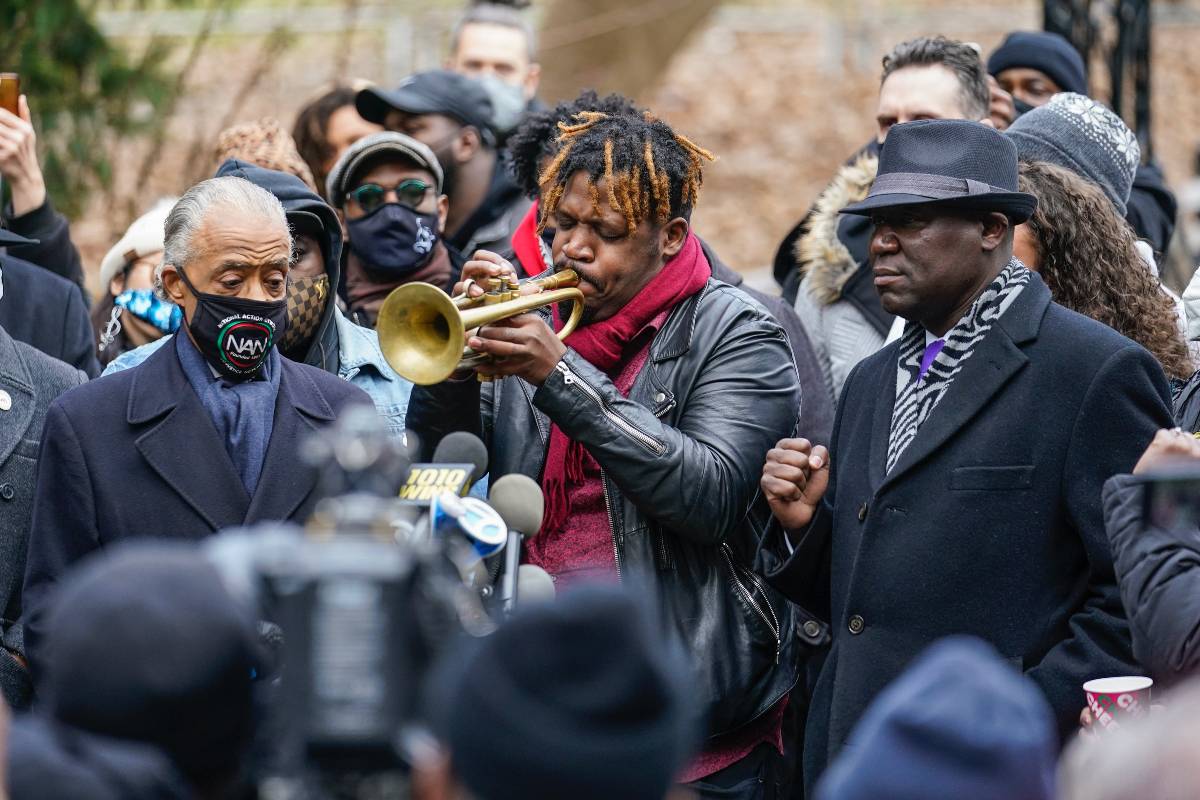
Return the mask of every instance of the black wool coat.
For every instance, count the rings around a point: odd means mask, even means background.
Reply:
[[[30,262],[4,255],[0,257],[0,277],[5,289],[0,300],[0,324],[13,338],[84,371],[90,378],[100,374],[92,326],[81,287]]]
[[[24,584],[25,648],[37,680],[47,595],[70,565],[94,551],[119,541],[141,537],[199,539],[225,528],[267,521],[306,520],[316,502],[317,473],[302,462],[300,446],[313,432],[333,424],[338,414],[354,404],[374,408],[364,391],[321,370],[280,358],[281,372],[272,433],[255,494],[249,497],[221,438],[184,373],[174,346],[159,348],[139,366],[100,378],[67,393],[50,405],[42,437]]]
[[[899,342],[862,361],[849,376],[834,427],[830,485],[818,514],[789,557],[777,525],[765,537],[760,554],[768,579],[798,602],[830,617],[832,646],[815,685],[804,745],[805,785],[812,786],[872,699],[925,647],[948,634],[971,634],[987,640],[1045,691],[1064,735],[1075,726],[1085,698],[1080,684],[1091,678],[1138,673],[1101,513],[1101,487],[1112,474],[1129,471],[1159,428],[1172,426],[1168,385],[1160,366],[1146,350],[1103,325],[1054,304],[1044,283],[1036,275],[977,347],[889,475],[884,472],[896,385]]]

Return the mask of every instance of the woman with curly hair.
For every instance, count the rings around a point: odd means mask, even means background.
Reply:
[[[1181,381],[1189,379],[1195,369],[1179,327],[1173,301],[1163,291],[1158,280],[1135,248],[1136,236],[1101,188],[1064,168],[1043,162],[1033,161],[1020,163],[1020,190],[1038,196],[1037,210],[1030,220],[1016,228],[1013,254],[1032,269],[1040,273],[1057,303],[1107,325],[1146,348],[1157,359],[1169,377]]]

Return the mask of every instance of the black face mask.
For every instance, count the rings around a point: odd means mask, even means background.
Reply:
[[[252,378],[260,371],[270,352],[287,328],[287,307],[286,298],[275,301],[257,301],[198,292],[181,268],[176,270],[198,301],[192,318],[186,321],[196,345],[208,363],[226,378],[235,381],[243,381]]]
[[[433,256],[438,240],[438,214],[421,214],[399,203],[386,203],[363,217],[347,220],[350,249],[369,271],[393,277],[400,277],[413,272],[429,263]]]
[[[1017,118],[1034,109],[1034,106],[1014,96],[1012,97]]]

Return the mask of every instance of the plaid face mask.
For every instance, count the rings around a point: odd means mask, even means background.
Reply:
[[[279,346],[285,352],[298,348],[307,344],[315,333],[323,316],[329,293],[329,279],[327,275],[312,277],[302,277],[289,280],[286,292],[287,326]]]

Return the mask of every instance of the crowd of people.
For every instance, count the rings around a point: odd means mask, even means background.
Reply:
[[[1188,756],[1200,705],[1197,601],[1200,481],[1200,318],[1157,277],[1175,225],[1174,197],[1121,118],[1089,95],[1084,59],[1057,34],[1015,31],[992,53],[936,34],[898,43],[883,56],[875,123],[778,248],[778,295],[750,289],[691,221],[713,153],[631,98],[587,91],[551,107],[538,101],[537,41],[523,10],[483,2],[467,8],[453,31],[445,68],[416,73],[392,88],[361,81],[330,87],[302,108],[290,130],[271,118],[231,127],[213,145],[213,177],[149,203],[99,263],[98,297],[42,180],[28,103],[0,114],[0,173],[11,194],[0,233],[0,688],[12,718],[0,717],[7,791],[12,798],[234,798],[258,796],[257,769],[272,745],[262,685],[274,679],[265,640],[289,634],[235,590],[199,543],[225,531],[313,519],[323,492],[307,443],[354,409],[374,410],[388,435],[426,462],[449,435],[474,434],[487,446],[488,480],[523,474],[541,486],[545,512],[521,545],[520,561],[552,576],[558,600],[521,607],[494,632],[452,643],[419,692],[424,739],[406,750],[404,797],[453,798],[941,798],[1161,800],[1196,796],[1200,775]],[[396,289],[421,283],[473,300],[491,284],[575,271],[584,309],[577,329],[560,337],[570,306],[550,304],[467,331],[466,347],[483,356],[443,381],[414,384],[389,357],[396,343],[374,330]],[[1112,725],[1088,711],[1084,683],[1129,675],[1155,680],[1155,709]]]

